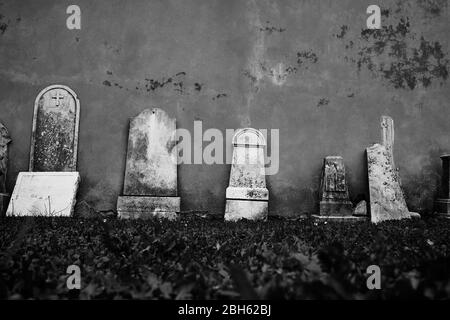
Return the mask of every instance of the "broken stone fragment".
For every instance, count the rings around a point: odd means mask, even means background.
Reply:
[[[363,200],[359,202],[354,209],[353,215],[356,216],[367,216],[367,202],[364,200]]]

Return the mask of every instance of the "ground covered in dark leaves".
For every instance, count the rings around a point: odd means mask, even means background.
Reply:
[[[188,215],[174,222],[55,218],[0,218],[0,298],[81,299],[256,299],[260,298],[291,299],[378,299],[404,298],[450,299],[450,220],[435,218],[421,220],[389,222],[373,226],[370,222],[348,223],[317,222],[308,219],[295,221],[273,220],[263,223],[246,221],[231,223]],[[68,290],[66,285],[68,265],[78,265],[81,270],[81,290]],[[371,265],[378,265],[381,269],[381,290],[368,290],[366,269]]]

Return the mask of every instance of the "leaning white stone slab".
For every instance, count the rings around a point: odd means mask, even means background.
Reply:
[[[80,179],[79,172],[20,172],[7,210],[7,216],[72,216],[73,210],[76,200],[76,195]]]
[[[398,177],[398,174],[392,166],[390,154],[384,145],[376,144],[367,149],[368,175],[369,185],[371,221],[375,223],[387,220],[398,220],[412,217],[407,207]]]

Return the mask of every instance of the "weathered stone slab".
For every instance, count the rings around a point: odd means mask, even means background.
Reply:
[[[233,138],[233,153],[229,184],[226,193],[225,221],[235,221],[243,218],[253,220],[266,220],[268,215],[268,200],[269,194],[265,184],[264,150],[266,143],[263,134],[257,130],[250,128],[246,128],[237,130]]]
[[[130,121],[129,135],[124,186],[124,194],[130,195],[177,196],[177,160],[176,131],[176,120],[168,116],[166,112],[157,108],[152,109],[146,109]]]
[[[339,156],[329,156],[324,159],[321,183],[321,187],[320,216],[351,216],[353,210],[351,201],[349,199],[349,195],[345,175],[345,168],[343,158]]]
[[[441,156],[442,164],[442,171],[441,184],[440,197],[436,200],[435,204],[435,208],[436,212],[450,216],[450,154],[445,154]]]
[[[80,176],[78,172],[20,172],[17,179],[16,183],[7,211],[7,216],[71,216],[73,213]]]
[[[387,220],[397,220],[411,217],[406,204],[403,193],[401,189],[396,170],[392,167],[389,153],[383,145],[376,144],[366,149],[367,154],[369,186],[371,222],[376,223]]]
[[[117,209],[120,218],[139,218],[162,217],[173,219],[180,210],[180,199],[177,195],[177,154],[176,131],[176,120],[168,116],[166,112],[158,108],[145,110],[130,121],[130,125],[124,184],[124,195],[118,198]]]
[[[6,192],[6,180],[8,165],[8,146],[11,141],[10,135],[9,135],[8,131],[4,125],[0,121],[0,217],[4,214],[7,201],[10,195]]]
[[[29,170],[38,172],[57,171],[76,171],[79,119],[80,105],[75,93],[70,88],[60,85],[53,85],[46,88],[39,93],[35,101],[32,132]]]

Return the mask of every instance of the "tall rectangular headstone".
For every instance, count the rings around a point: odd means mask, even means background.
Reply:
[[[235,221],[243,218],[251,220],[266,220],[268,216],[268,204],[269,194],[266,187],[265,176],[264,149],[266,144],[264,136],[260,131],[250,128],[237,130],[233,138],[233,153],[229,184],[226,190],[226,197],[225,220],[230,221]]]
[[[7,211],[7,215],[21,215],[68,216],[72,215],[79,183],[80,175],[76,172],[77,158],[79,120],[80,114],[80,104],[75,92],[65,85],[52,85],[42,90],[38,95],[35,101],[33,119],[29,168],[30,173],[20,172]]]
[[[441,186],[440,197],[436,200],[435,204],[435,208],[438,213],[445,215],[450,217],[450,154],[445,154],[441,156],[442,162],[442,169]]]
[[[345,168],[343,158],[339,156],[327,156],[324,160],[321,183],[321,187],[320,216],[351,216],[353,213],[353,206],[349,199],[348,187],[347,186],[345,174]]]
[[[129,135],[123,193],[118,199],[117,206],[119,217],[124,218],[147,218],[155,216],[173,219],[180,210],[180,199],[177,194],[177,154],[176,131],[176,120],[168,116],[166,112],[158,108],[144,110],[137,116],[130,121]]]

